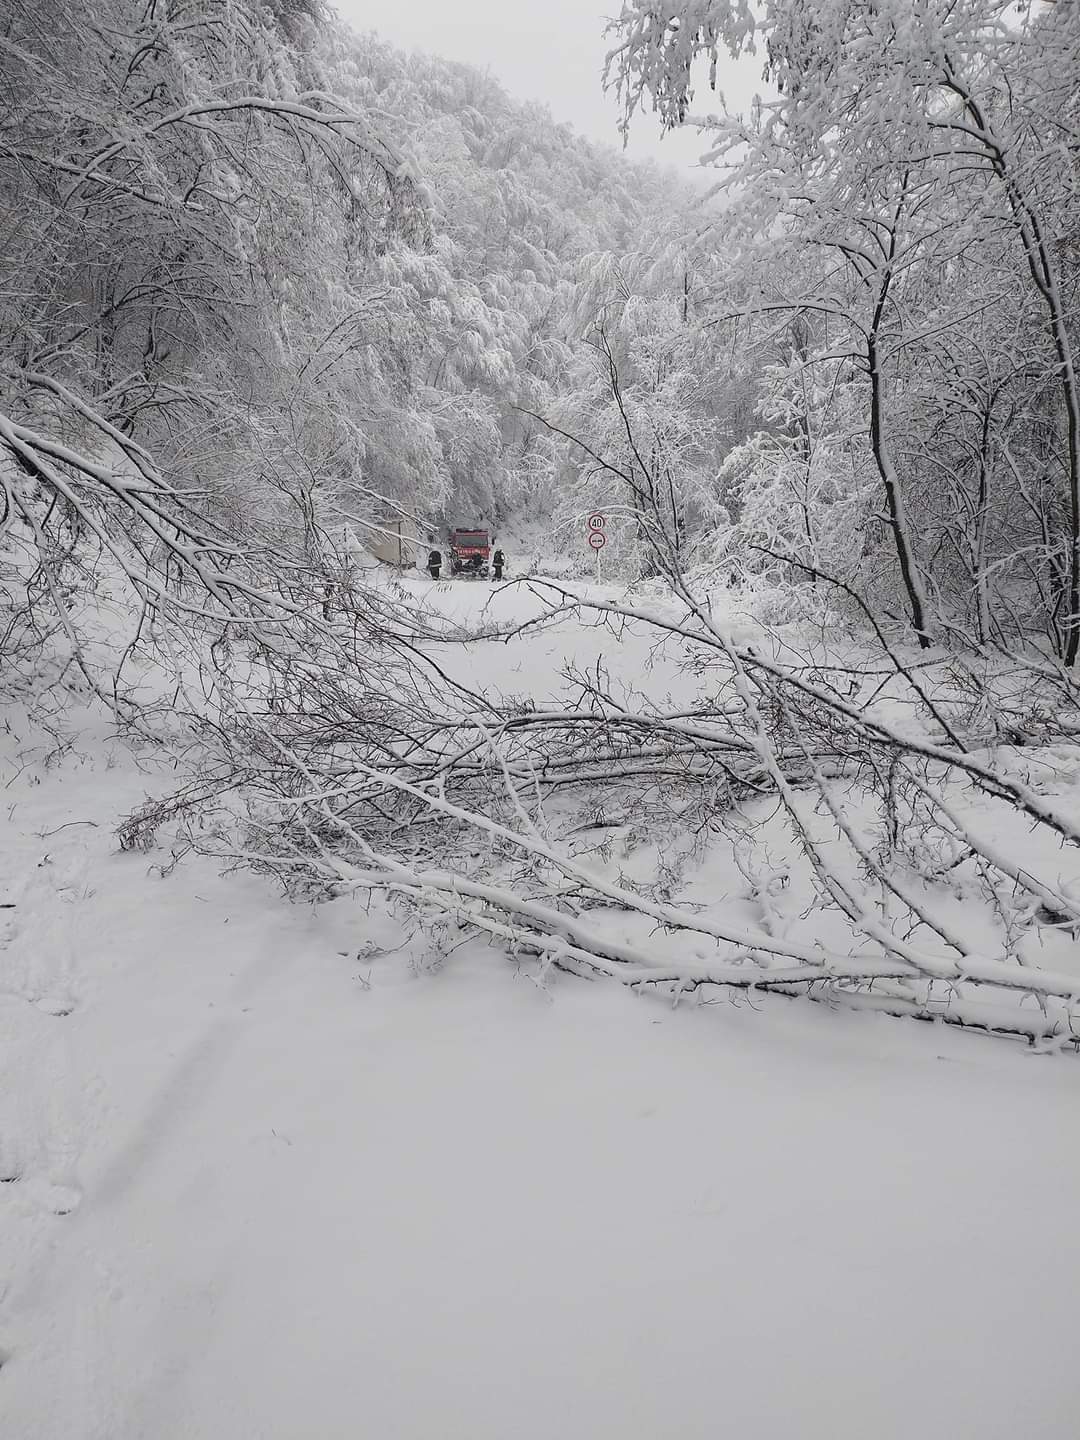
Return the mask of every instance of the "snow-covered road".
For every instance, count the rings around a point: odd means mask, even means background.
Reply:
[[[4,741],[7,819],[1,833],[0,990],[0,1180],[0,1435],[22,1440],[637,1440],[730,1436],[748,1440],[933,1440],[957,1437],[1063,1440],[1076,1435],[1080,1385],[1073,1344],[1080,1263],[1080,1069],[1074,1057],[1037,1058],[1010,1044],[875,1016],[838,1014],[785,1001],[679,1009],[564,977],[545,991],[479,942],[457,949],[440,966],[381,909],[346,899],[316,910],[287,906],[265,881],[189,858],[165,877],[147,872],[169,854],[118,854],[108,827],[150,784],[103,730],[54,767],[18,769],[27,735]],[[529,679],[605,641],[545,631]],[[668,684],[660,657],[648,683]]]

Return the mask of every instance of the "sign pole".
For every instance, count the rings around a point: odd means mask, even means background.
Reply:
[[[594,551],[596,563],[596,581],[598,586],[601,582],[601,575],[600,552],[607,541],[604,532],[606,525],[606,518],[603,513],[594,511],[587,518],[587,537],[589,545]]]

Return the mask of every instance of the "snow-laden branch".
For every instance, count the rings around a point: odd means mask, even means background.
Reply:
[[[198,102],[183,106],[104,147],[88,160],[66,189],[64,200],[69,204],[88,180],[111,184],[113,177],[102,170],[103,166],[174,125],[189,124],[204,117],[242,112],[260,112],[271,116],[301,120],[314,127],[323,127],[341,136],[346,142],[370,155],[384,169],[395,175],[402,161],[384,137],[375,134],[362,116],[343,108],[324,109],[285,100],[252,95],[228,99]],[[311,99],[327,99],[313,94]]]

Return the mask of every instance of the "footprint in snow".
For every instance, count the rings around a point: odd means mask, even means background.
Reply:
[[[65,1017],[70,1015],[75,1008],[75,1003],[71,996],[61,993],[45,994],[34,1002],[37,1008],[44,1013],[57,1017]]]
[[[48,1209],[56,1215],[63,1216],[72,1213],[79,1207],[82,1197],[81,1192],[73,1187],[61,1185],[49,1185],[44,1188],[41,1198]]]
[[[30,1180],[28,1184],[28,1189],[34,1200],[44,1209],[57,1216],[66,1216],[78,1209],[82,1199],[82,1193],[77,1187],[38,1180]],[[11,1178],[16,1181],[20,1176],[16,1175]]]
[[[0,1184],[12,1184],[18,1181],[22,1176],[24,1168],[17,1143],[10,1135],[0,1134]]]

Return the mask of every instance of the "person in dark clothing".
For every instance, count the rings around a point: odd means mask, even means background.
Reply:
[[[492,557],[493,577],[495,581],[500,581],[503,576],[503,570],[505,562],[504,554],[501,549],[496,549]]]
[[[439,580],[441,571],[442,557],[440,550],[432,549],[429,554],[427,567],[429,574],[433,580]]]

